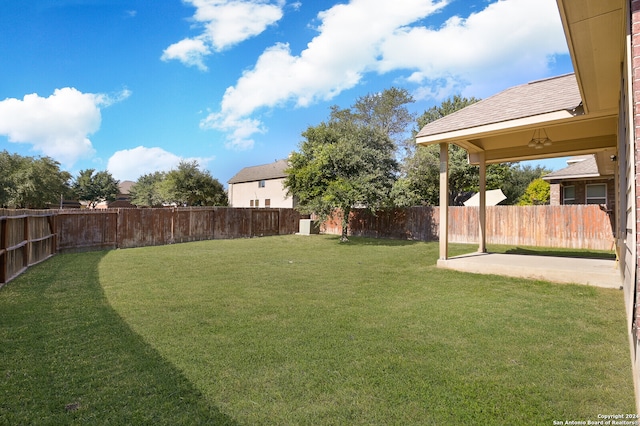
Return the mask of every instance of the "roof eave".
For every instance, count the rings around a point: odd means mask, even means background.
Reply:
[[[440,143],[454,143],[461,142],[464,146],[464,141],[505,133],[516,129],[525,130],[529,128],[534,129],[541,125],[558,124],[571,119],[575,119],[575,115],[568,110],[562,110],[534,116],[525,117],[508,121],[493,123],[475,127],[437,134],[416,137],[416,144],[425,146]]]
[[[258,182],[262,180],[268,180],[283,179],[287,177],[287,175],[281,175],[283,176],[279,176],[263,177],[258,179],[238,180],[234,180],[233,178],[226,182],[229,184],[234,184],[245,183]]]
[[[608,176],[604,176],[597,173],[592,173],[590,174],[578,174],[574,175],[556,176],[543,176],[542,179],[546,181],[556,181],[575,180],[579,180],[597,178],[604,178],[602,179],[608,178]]]

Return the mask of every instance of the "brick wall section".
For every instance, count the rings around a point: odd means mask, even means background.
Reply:
[[[615,207],[615,185],[613,179],[593,179],[595,180],[581,181],[573,181],[564,183],[565,186],[572,185],[575,189],[575,204],[587,204],[586,193],[586,186],[590,184],[594,184],[605,183],[607,186],[607,210],[613,211]],[[562,192],[560,196],[562,199]]]
[[[636,151],[635,153],[636,173],[635,180],[637,201],[636,199],[636,229],[640,229],[640,195],[640,173],[639,175],[640,167],[640,67],[640,0],[631,0],[631,8],[632,38],[631,42],[632,46],[632,62],[633,73],[631,82],[633,89],[633,101],[634,109],[633,113],[634,121],[634,134]],[[640,258],[640,233],[636,232],[636,256]],[[637,330],[640,330],[640,308],[637,308],[635,318]],[[636,258],[636,277],[639,276],[638,266],[640,263],[640,259]],[[639,290],[636,282],[636,293]],[[635,299],[640,300],[639,295]]]
[[[550,184],[550,205],[560,205],[561,203],[561,197],[560,184],[555,183],[551,183],[553,184]]]

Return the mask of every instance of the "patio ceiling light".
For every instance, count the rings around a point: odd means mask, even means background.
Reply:
[[[532,138],[528,143],[528,147],[536,149],[541,149],[545,146],[550,146],[552,143],[544,129],[535,129]]]

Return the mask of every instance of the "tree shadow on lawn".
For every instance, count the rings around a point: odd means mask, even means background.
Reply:
[[[509,254],[531,255],[540,256],[559,257],[582,258],[602,259],[609,260],[615,260],[616,256],[615,253],[610,253],[598,251],[580,250],[569,250],[571,249],[564,250],[549,248],[532,248],[514,247],[504,251],[504,253]],[[499,249],[495,252],[501,252]]]
[[[418,243],[422,243],[422,241],[415,240],[395,239],[378,238],[374,237],[354,236],[349,236],[347,242],[340,242],[340,235],[331,235],[330,239],[335,241],[340,244],[356,246],[404,246],[413,245]]]
[[[0,339],[3,343],[0,348],[0,424],[201,424],[234,425],[238,423],[208,403],[200,392],[184,375],[132,330],[109,304],[99,282],[98,265],[106,252],[91,252],[79,254],[60,255],[32,268],[0,290]]]

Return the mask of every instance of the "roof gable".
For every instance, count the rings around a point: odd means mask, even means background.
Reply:
[[[595,156],[593,155],[587,155],[576,158],[576,161],[569,160],[570,164],[566,167],[555,171],[545,175],[543,179],[547,181],[555,180],[570,179],[587,178],[600,177],[601,175],[599,172]]]
[[[124,180],[119,183],[119,192],[122,194],[129,194],[132,186],[136,183],[135,182],[128,180]]]
[[[418,134],[417,138],[465,129],[559,111],[577,109],[581,103],[581,97],[575,74],[566,74],[509,88],[497,94],[473,104],[424,126]]]
[[[233,184],[247,182],[283,178],[288,175],[284,172],[288,167],[288,160],[277,160],[276,162],[268,164],[256,166],[246,167],[242,169],[228,181],[229,184]]]

